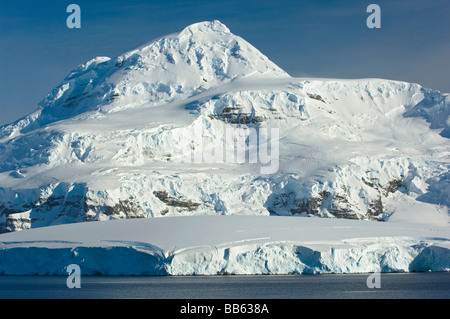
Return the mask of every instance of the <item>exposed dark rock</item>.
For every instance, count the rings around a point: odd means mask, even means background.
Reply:
[[[106,207],[103,213],[108,216],[120,215],[121,213],[125,214],[127,219],[142,218],[146,217],[146,213],[142,208],[135,200],[132,196],[127,199],[121,200],[113,206],[106,206]]]
[[[235,124],[254,124],[263,122],[266,119],[262,116],[259,116],[253,113],[241,112],[241,104],[234,104],[233,106],[229,106],[225,107],[222,111],[219,111],[215,114],[210,114],[209,117],[213,119],[218,119],[228,123]]]
[[[389,193],[393,193],[397,191],[402,184],[404,182],[400,179],[394,179],[390,181],[389,180],[388,184],[383,187],[383,192],[386,197]]]
[[[164,191],[154,191],[153,193],[156,197],[167,205],[169,206],[178,207],[192,211],[196,209],[198,209],[196,208],[202,204],[194,202],[190,200],[169,196],[167,192],[167,191],[162,190]]]
[[[296,204],[297,207],[293,208],[290,210],[292,214],[300,214],[305,212],[310,215],[314,215],[318,214],[321,206],[322,206],[323,202],[330,194],[330,193],[326,191],[321,191],[318,196],[312,197],[309,199],[305,201]]]
[[[325,102],[321,96],[317,94],[313,94],[307,93],[307,94],[309,98],[317,100],[322,102],[325,103]]]
[[[374,180],[368,180],[363,177],[361,179],[363,183],[370,187],[374,188],[377,186],[374,184]]]
[[[291,198],[295,197],[295,193],[293,192],[289,192],[291,193],[285,193],[277,194],[274,199],[273,206],[278,207],[286,207],[289,203],[291,200]]]
[[[214,119],[218,119],[231,124],[253,124],[260,123],[264,121],[264,117],[260,116],[257,116],[250,113],[231,113],[225,112],[221,114],[213,114],[209,115],[209,117]]]
[[[11,232],[28,229],[31,228],[31,222],[32,222],[31,218],[26,217],[18,215],[11,215],[6,218],[6,222],[4,223],[0,223],[0,233]]]
[[[329,211],[331,214],[337,218],[348,219],[360,219],[356,213],[356,209],[348,202],[348,197],[344,194],[336,194],[333,199]]]
[[[369,207],[367,211],[367,216],[369,219],[376,220],[382,220],[383,218],[383,206],[381,198],[381,196],[380,195],[377,199],[377,200],[372,201],[369,205]]]
[[[0,219],[3,219],[3,222],[0,222],[0,233],[4,233],[11,232],[19,230],[29,229],[31,226],[31,218],[18,214],[28,211],[31,207],[28,205],[23,205],[20,210],[7,207],[3,204],[0,207]]]

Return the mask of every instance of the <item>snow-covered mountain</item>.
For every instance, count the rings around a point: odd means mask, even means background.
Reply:
[[[44,98],[35,112],[15,122],[0,128],[0,233],[52,225],[88,221],[187,215],[289,215],[427,223],[447,226],[450,188],[450,96],[412,83],[378,79],[341,80],[337,79],[308,79],[291,77],[246,41],[235,35],[222,23],[214,21],[194,24],[177,33],[160,38],[115,58],[97,57],[76,68]]]

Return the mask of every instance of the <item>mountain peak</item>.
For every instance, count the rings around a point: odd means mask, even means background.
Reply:
[[[20,132],[25,132],[52,122],[72,117],[88,111],[94,111],[105,107],[116,110],[138,106],[160,104],[195,95],[239,78],[253,77],[277,78],[290,76],[277,66],[248,42],[230,32],[228,28],[218,20],[195,23],[186,27],[182,31],[165,36],[113,58],[97,57],[77,67],[54,89],[40,102],[38,111],[16,122],[4,127],[3,137]]]
[[[212,21],[205,21],[192,24],[183,29],[184,30],[180,32],[180,34],[189,32],[193,33],[200,32],[218,32],[231,33],[227,26],[222,23],[218,20],[214,20]]]

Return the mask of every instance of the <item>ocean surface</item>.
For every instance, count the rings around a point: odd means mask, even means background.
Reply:
[[[379,277],[368,279],[370,274],[281,275],[227,276],[154,276],[150,277],[134,276],[117,277],[113,276],[79,276],[80,288],[68,288],[66,276],[0,276],[0,299],[159,299],[316,299],[351,299],[355,298],[362,299],[450,299],[450,273],[444,272],[434,272],[432,273],[381,273]]]

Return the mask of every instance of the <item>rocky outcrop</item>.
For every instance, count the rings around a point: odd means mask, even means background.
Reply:
[[[179,208],[181,210],[185,210],[192,211],[198,209],[196,208],[202,204],[198,203],[197,203],[190,200],[184,199],[180,197],[169,196],[167,191],[162,190],[164,191],[154,191],[153,194],[160,200],[167,205],[170,206]]]
[[[330,192],[326,191],[321,191],[317,196],[313,196],[309,199],[304,201],[297,202],[294,208],[291,208],[290,211],[293,215],[296,214],[300,214],[305,213],[309,215],[318,215],[319,211],[322,206],[323,202],[330,196]]]
[[[131,196],[126,199],[119,199],[118,202],[113,205],[106,205],[98,206],[93,204],[90,201],[89,196],[86,200],[85,205],[85,221],[89,221],[107,218],[108,219],[124,219],[145,218],[149,216],[144,210],[136,199]]]

